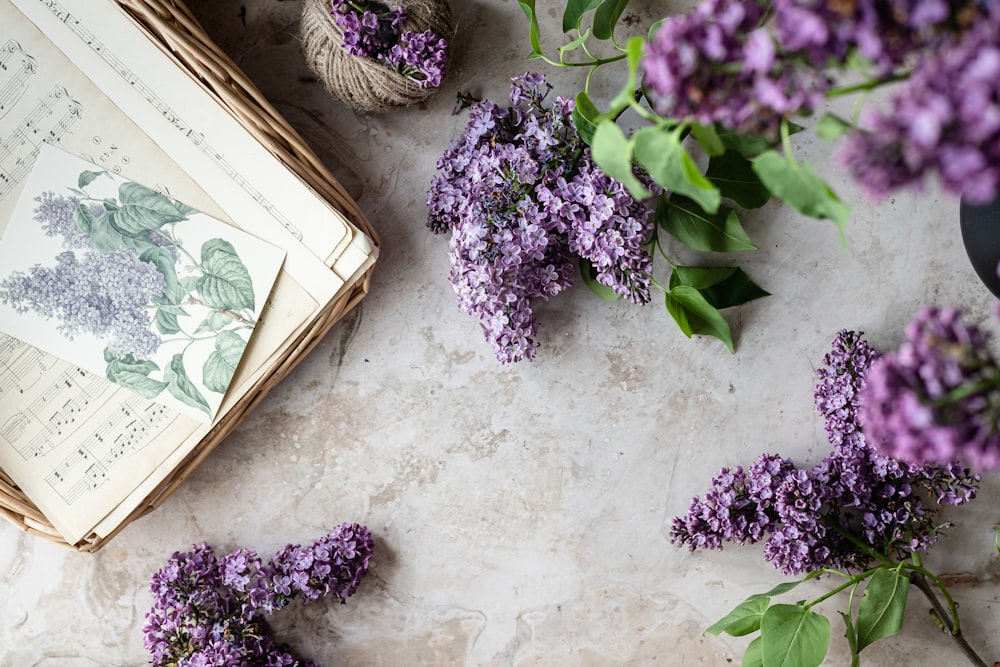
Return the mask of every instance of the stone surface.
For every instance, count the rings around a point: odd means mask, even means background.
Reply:
[[[415,665],[575,666],[739,664],[746,640],[702,634],[704,629],[740,601],[783,580],[754,547],[690,554],[668,542],[669,523],[723,466],[749,463],[764,450],[815,463],[827,450],[822,425],[812,406],[813,373],[839,328],[863,329],[876,347],[891,348],[901,340],[901,327],[924,302],[961,306],[977,319],[988,319],[994,300],[978,281],[963,252],[956,199],[931,192],[870,204],[835,167],[827,144],[805,138],[796,148],[819,168],[854,209],[843,246],[833,225],[804,219],[783,205],[770,204],[745,221],[760,250],[739,256],[740,264],[773,295],[729,313],[738,341],[735,355],[713,340],[684,338],[661,307],[602,302],[580,287],[539,306],[541,347],[536,362],[500,367],[473,321],[458,310],[448,280],[447,240],[425,230],[425,194],[437,159],[465,122],[450,113],[459,90],[503,100],[509,77],[526,71],[526,23],[516,0],[453,0],[458,29],[451,71],[442,90],[423,106],[376,116],[358,115],[328,95],[305,68],[296,34],[300,3],[294,0],[191,2],[204,26],[310,143],[371,218],[384,244],[370,294],[156,512],[134,523],[94,556],[74,554],[0,523],[0,666],[113,667],[146,664],[140,625],[149,606],[148,579],[172,552],[203,540],[221,550],[245,545],[267,555],[288,542],[307,542],[344,520],[367,524],[376,537],[376,564],[356,595],[344,606],[322,603],[285,610],[274,622],[275,631],[301,653],[325,665],[407,667]],[[1000,658],[995,530],[998,477],[988,475],[979,501],[945,516],[956,524],[928,560],[930,568],[951,575],[968,639],[989,661]],[[927,617],[927,607],[915,592],[902,633],[864,650],[862,665],[961,665],[962,657]],[[833,620],[829,665],[850,663],[837,610],[847,603],[839,596],[821,607]],[[538,65],[566,95],[581,87],[584,73]],[[628,22],[645,26],[664,6],[649,0],[632,3]],[[557,2],[539,2],[548,46],[557,43]],[[595,95],[618,89],[620,81],[596,79]],[[827,590],[822,581],[801,587],[803,599]]]

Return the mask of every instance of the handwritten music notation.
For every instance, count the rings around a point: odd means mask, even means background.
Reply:
[[[46,476],[45,480],[67,504],[76,503],[84,494],[96,490],[109,480],[115,466],[126,460],[128,455],[138,451],[150,442],[150,438],[173,423],[177,416],[166,407],[149,402],[137,396],[126,401],[100,424],[95,432],[78,445]]]
[[[230,178],[292,235],[299,240],[303,240],[303,233],[257,189],[250,182],[226,157],[207,142],[204,133],[200,132],[179,114],[148,85],[135,74],[126,61],[120,58],[90,31],[79,18],[68,11],[56,0],[41,0],[43,5],[62,22],[68,26],[88,47],[98,55],[165,118],[188,140],[216,162]]]
[[[30,171],[37,157],[41,145],[45,142],[56,144],[60,143],[63,137],[82,116],[82,105],[72,98],[66,88],[56,84],[20,121],[14,129],[5,137],[0,139],[0,200],[13,191],[15,187]]]

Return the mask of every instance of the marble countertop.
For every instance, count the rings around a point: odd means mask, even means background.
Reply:
[[[509,78],[528,69],[526,20],[516,0],[452,0],[458,30],[449,74],[440,93],[418,107],[380,115],[358,114],[330,96],[305,67],[297,31],[301,3],[296,0],[190,2],[200,21],[313,147],[370,218],[383,242],[370,293],[154,513],[133,523],[95,555],[78,555],[0,523],[0,667],[114,667],[146,664],[141,625],[151,602],[148,579],[171,553],[204,541],[222,551],[245,545],[267,555],[289,542],[308,542],[343,521],[365,523],[376,537],[373,569],[347,604],[295,605],[274,618],[275,633],[302,654],[324,665],[407,667],[415,665],[577,666],[738,664],[747,640],[703,634],[704,629],[743,599],[785,580],[751,547],[692,553],[669,544],[669,524],[721,467],[750,463],[764,450],[815,464],[829,447],[811,399],[815,372],[838,329],[862,329],[876,348],[898,345],[904,325],[925,302],[962,307],[977,319],[989,318],[994,301],[969,266],[959,230],[957,199],[930,191],[869,203],[830,159],[830,146],[807,138],[798,146],[854,208],[843,246],[834,225],[805,219],[775,202],[748,218],[747,230],[760,248],[738,258],[743,268],[773,295],[729,312],[738,347],[732,355],[715,339],[685,339],[659,304],[604,303],[581,286],[538,306],[540,347],[536,361],[504,366],[495,361],[474,320],[458,310],[448,279],[447,239],[425,229],[426,193],[437,159],[464,126],[465,116],[450,114],[459,91],[502,101]],[[1000,658],[998,562],[994,542],[998,477],[985,478],[979,501],[944,515],[955,524],[927,560],[932,569],[949,575],[969,642],[990,659]],[[960,665],[962,657],[927,617],[927,606],[914,598],[901,633],[864,650],[862,665]],[[834,628],[826,665],[850,664],[836,599],[824,605]],[[581,73],[548,70],[558,92],[576,92]],[[556,36],[556,3],[539,2],[544,29]],[[647,24],[662,4],[634,2],[634,18]],[[825,589],[811,582],[802,598]]]

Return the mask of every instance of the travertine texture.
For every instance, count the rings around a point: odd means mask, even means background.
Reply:
[[[204,540],[221,550],[245,545],[267,555],[288,542],[308,542],[339,521],[364,522],[376,536],[376,563],[356,596],[344,606],[322,603],[285,610],[274,622],[275,633],[323,665],[406,667],[420,665],[566,666],[739,664],[746,640],[703,635],[703,630],[742,599],[784,580],[753,547],[692,554],[669,545],[669,522],[722,466],[749,463],[762,451],[779,452],[808,464],[827,451],[822,425],[812,406],[813,372],[839,328],[861,329],[878,348],[898,344],[902,326],[924,302],[961,306],[977,319],[989,318],[993,300],[970,268],[960,237],[957,200],[930,192],[869,204],[833,165],[829,146],[808,138],[797,144],[855,209],[843,246],[832,224],[803,219],[783,205],[770,204],[745,221],[759,249],[737,260],[772,296],[728,313],[738,340],[732,356],[716,340],[684,339],[661,306],[602,302],[580,286],[539,307],[541,348],[536,362],[500,367],[481,338],[477,324],[458,310],[447,277],[447,240],[425,230],[425,195],[436,160],[464,125],[464,117],[450,115],[458,90],[504,100],[508,78],[529,68],[526,22],[516,0],[452,0],[459,34],[445,87],[423,106],[377,116],[358,115],[334,100],[308,75],[296,37],[300,3],[294,0],[191,2],[206,27],[308,140],[369,215],[384,242],[371,293],[155,513],[131,525],[95,556],[73,554],[0,523],[0,666],[114,667],[146,663],[140,628],[150,601],[148,578],[172,552]],[[956,524],[929,560],[929,567],[952,576],[968,639],[990,661],[1000,658],[995,530],[1000,477],[986,478],[979,501],[945,515]],[[962,657],[927,617],[927,607],[914,592],[903,632],[864,651],[863,666],[962,665]],[[823,607],[833,621],[829,665],[849,664],[837,597]],[[639,0],[625,17],[628,30],[665,11],[660,2]],[[557,2],[538,0],[547,45],[558,42]],[[584,72],[563,72],[537,63],[566,95],[580,88]],[[800,587],[802,599],[826,590],[822,583]],[[597,91],[615,91],[622,82],[597,80]]]

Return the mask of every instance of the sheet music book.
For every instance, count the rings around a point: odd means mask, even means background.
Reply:
[[[213,426],[247,394],[331,304],[345,294],[376,259],[377,249],[369,238],[256,141],[197,81],[177,66],[111,0],[0,0],[0,234],[1,238],[43,144],[55,146],[122,178],[146,185],[285,251],[286,258],[214,421],[207,424],[34,347],[28,335],[18,339],[0,330],[0,467],[21,488],[69,544],[111,534],[208,434]]]

